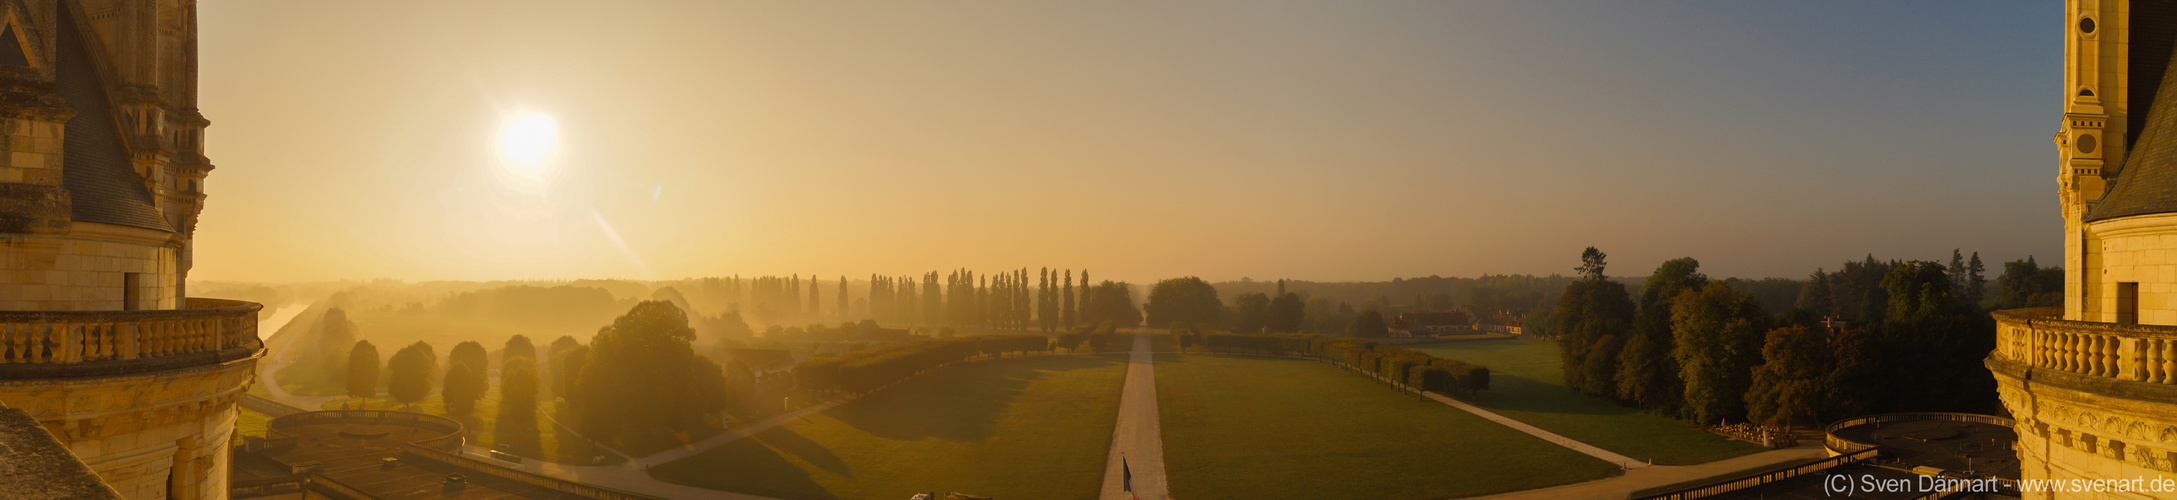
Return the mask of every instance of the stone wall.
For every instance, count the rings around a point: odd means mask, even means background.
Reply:
[[[2087,225],[2085,268],[2089,287],[2084,309],[2077,314],[2079,321],[2118,322],[2119,283],[2137,283],[2138,323],[2150,325],[2177,325],[2177,213],[2129,217],[2095,222]]]
[[[1990,360],[1998,382],[2000,397],[2017,422],[2017,448],[2022,480],[2112,479],[2177,480],[2177,406],[2153,395],[2133,394],[2141,400],[2108,393],[2108,388],[2091,391],[2077,389],[2060,375]],[[2105,498],[2091,492],[2026,491],[2022,497],[2032,499],[2077,498]]]
[[[80,311],[138,309],[142,310],[173,309],[178,305],[178,247],[144,242],[143,234],[151,231],[100,224],[77,222],[67,237],[21,236],[0,237],[0,277],[5,277],[6,286],[0,286],[0,310],[27,311]],[[126,276],[135,272],[139,277],[136,307],[124,307]],[[164,241],[166,234],[160,232],[158,241]]]
[[[122,495],[132,499],[226,499],[230,442],[238,418],[234,405],[256,376],[256,357],[222,363],[143,374],[83,379],[35,380],[0,380],[0,403],[28,412]],[[177,469],[183,473],[170,478]]]

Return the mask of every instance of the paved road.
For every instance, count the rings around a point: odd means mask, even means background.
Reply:
[[[1711,477],[1795,460],[1826,456],[1826,451],[1819,443],[1769,451],[1689,466],[1655,466],[1630,470],[1625,475],[1581,483],[1481,497],[1476,500],[1545,500],[1570,499],[1623,500],[1633,491]]]
[[[1101,496],[1105,500],[1130,500],[1136,497],[1148,500],[1165,500],[1169,498],[1164,465],[1151,346],[1150,335],[1136,334],[1134,347],[1131,352]],[[1122,459],[1132,474],[1133,493],[1128,493],[1122,486]]]
[[[1546,431],[1523,422],[1509,418],[1433,392],[1423,392],[1430,399],[1452,406],[1516,430],[1538,437],[1555,444],[1616,464],[1627,469],[1636,469],[1652,467],[1650,464]]]

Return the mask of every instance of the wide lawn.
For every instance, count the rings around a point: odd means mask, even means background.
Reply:
[[[1545,430],[1633,458],[1668,465],[1697,464],[1761,451],[1759,447],[1730,440],[1701,430],[1688,423],[1625,407],[1608,400],[1580,394],[1564,385],[1557,348],[1553,342],[1526,340],[1454,342],[1411,347],[1436,356],[1485,365],[1491,369],[1490,389],[1471,402],[1475,405]]]
[[[782,498],[811,499],[901,499],[918,492],[959,492],[1003,498],[1086,499],[1098,496],[1124,378],[1124,355],[1035,357],[962,364],[937,370],[868,396],[697,455],[650,469],[651,476],[674,483]]]
[[[1537,488],[1619,475],[1620,467],[1550,443],[1443,404],[1406,395],[1321,362],[1303,360],[1159,354],[1155,368],[1165,460],[1170,490],[1173,498],[1343,498],[1410,499],[1460,497]]]

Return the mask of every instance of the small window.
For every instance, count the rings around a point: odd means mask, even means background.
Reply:
[[[2079,22],[2079,29],[2082,34],[2091,34],[2096,30],[2096,22],[2091,17],[2082,17]]]
[[[2084,97],[2092,97],[2096,95],[2089,89],[2085,88],[2081,88],[2077,96]]]
[[[141,292],[142,278],[142,273],[123,273],[123,310],[140,310],[142,296]]]
[[[2138,283],[2117,283],[2117,317],[2116,322],[2122,324],[2138,324],[2138,307],[2139,303],[2138,290]]]

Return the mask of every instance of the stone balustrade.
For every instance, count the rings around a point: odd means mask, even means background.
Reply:
[[[263,347],[256,331],[261,304],[221,299],[188,298],[183,309],[135,311],[0,311],[0,378],[89,376],[131,371],[163,369],[176,365],[221,362],[253,355]]]
[[[2085,376],[2154,384],[2177,384],[2177,326],[2120,324],[2063,320],[2059,308],[2040,308],[1996,312],[1998,343],[1993,356],[2018,365]]]

